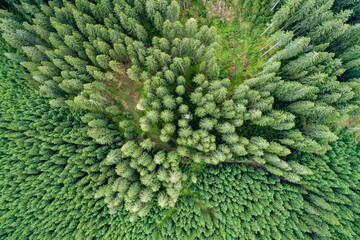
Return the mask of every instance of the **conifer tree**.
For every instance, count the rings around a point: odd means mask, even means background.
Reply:
[[[176,1],[157,0],[141,1],[98,1],[78,0],[74,2],[56,1],[9,1],[8,5],[13,7],[16,15],[1,11],[1,29],[3,38],[26,55],[20,62],[32,75],[31,81],[54,106],[67,106],[71,109],[88,112],[83,118],[87,126],[83,132],[104,147],[117,146],[109,154],[105,166],[100,166],[100,173],[92,178],[99,180],[100,188],[95,196],[103,197],[111,213],[115,213],[124,203],[124,208],[133,214],[132,221],[138,216],[144,217],[156,203],[162,207],[174,207],[188,179],[188,175],[180,170],[182,165],[217,164],[228,161],[244,162],[263,168],[292,182],[300,182],[310,171],[300,171],[302,164],[290,164],[284,157],[295,151],[322,154],[331,149],[329,143],[337,139],[329,127],[339,122],[347,120],[358,111],[358,40],[353,37],[358,31],[358,25],[346,23],[351,15],[351,10],[332,12],[333,1],[288,1],[274,4],[279,5],[268,28],[270,45],[263,56],[274,50],[278,50],[263,66],[258,74],[241,85],[232,86],[230,79],[223,79],[217,60],[219,41],[215,27],[199,26],[194,18],[180,23],[180,4]],[[259,4],[244,0],[243,7],[257,9]],[[316,212],[310,202],[307,210]],[[328,221],[337,222],[328,214]],[[278,231],[274,230],[273,237],[279,235]],[[239,160],[246,155],[247,161]]]

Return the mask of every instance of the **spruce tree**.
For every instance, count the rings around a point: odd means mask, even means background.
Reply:
[[[330,127],[339,122],[348,120],[358,112],[358,41],[355,37],[359,26],[350,22],[351,10],[336,11],[332,1],[289,1],[273,4],[278,9],[269,25],[269,47],[262,56],[277,50],[262,67],[258,74],[240,85],[232,86],[231,81],[223,77],[217,61],[219,42],[215,27],[200,26],[195,19],[180,20],[180,4],[176,1],[157,0],[141,1],[96,1],[78,0],[74,2],[54,1],[9,1],[8,5],[13,7],[15,15],[2,10],[0,28],[4,39],[26,54],[18,60],[33,76],[28,82],[44,96],[49,97],[51,104],[87,113],[82,119],[86,126],[83,132],[105,148],[113,148],[109,154],[106,166],[100,166],[100,174],[93,177],[99,186],[96,196],[103,198],[112,214],[123,207],[133,214],[132,221],[138,216],[144,217],[156,204],[166,208],[174,207],[189,180],[189,174],[181,171],[182,165],[190,165],[195,168],[207,164],[215,165],[227,161],[250,164],[262,168],[291,182],[299,182],[310,173],[300,164],[293,164],[284,157],[294,151],[312,153],[321,155],[332,148],[330,144],[338,138],[331,132]],[[259,4],[244,0],[243,7],[257,10]],[[249,225],[244,234],[254,236]],[[275,229],[271,236],[275,238],[280,234]],[[310,203],[309,211],[317,212]],[[38,171],[30,168],[29,173]],[[38,153],[35,147],[31,152]],[[334,220],[331,214],[328,221]],[[315,231],[320,232],[322,225]],[[88,159],[90,165],[94,159]]]

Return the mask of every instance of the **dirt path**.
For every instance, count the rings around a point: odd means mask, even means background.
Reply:
[[[135,109],[135,105],[138,103],[139,99],[139,92],[140,88],[135,86],[133,80],[127,77],[126,80],[129,88],[129,92],[128,96],[125,101],[128,107],[128,109],[132,114],[135,119],[139,122],[140,122],[140,119]]]

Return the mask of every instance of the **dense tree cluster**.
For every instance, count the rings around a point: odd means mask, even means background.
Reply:
[[[30,71],[34,84],[39,85],[40,93],[52,98],[51,103],[56,106],[69,106],[91,111],[82,118],[90,127],[87,134],[101,144],[110,144],[119,140],[113,137],[119,133],[108,128],[112,122],[118,123],[124,130],[125,143],[121,148],[112,150],[105,161],[110,166],[116,164],[110,171],[116,170],[119,177],[113,180],[108,173],[104,173],[107,183],[97,196],[105,196],[109,205],[114,210],[124,198],[128,210],[144,215],[150,210],[154,193],[160,192],[157,202],[162,206],[174,205],[181,191],[181,181],[185,178],[179,169],[180,154],[174,152],[168,153],[153,149],[155,145],[168,149],[167,138],[177,130],[170,122],[175,121],[173,110],[183,101],[179,97],[176,103],[169,93],[165,98],[168,110],[161,111],[161,119],[169,123],[166,127],[167,133],[159,137],[145,129],[147,121],[142,121],[134,107],[141,91],[133,91],[139,85],[143,85],[144,92],[143,100],[149,98],[151,93],[145,90],[150,87],[149,82],[153,75],[157,72],[158,85],[164,84],[164,80],[185,84],[185,78],[176,75],[184,75],[188,70],[191,60],[185,56],[197,50],[197,62],[207,53],[212,60],[209,64],[204,60],[203,68],[215,63],[212,51],[208,50],[208,46],[216,40],[215,30],[204,27],[198,34],[195,20],[191,19],[185,26],[177,21],[179,14],[179,7],[177,1],[101,1],[98,5],[85,0],[74,3],[57,1],[29,3],[23,2],[13,5],[23,16],[22,20],[3,11],[2,27],[4,39],[14,46],[23,50],[29,59],[20,63]],[[185,91],[179,85],[177,92]],[[137,129],[141,122],[142,131]],[[159,117],[153,114],[154,119]]]
[[[297,154],[291,154],[287,159],[299,162],[309,167],[316,174],[309,176],[305,176],[298,185],[282,181],[263,170],[250,166],[234,164],[221,164],[220,166],[207,168],[204,174],[199,177],[193,191],[199,194],[199,201],[185,201],[188,205],[179,209],[177,213],[186,216],[192,212],[193,219],[197,223],[189,226],[187,218],[175,216],[164,225],[169,233],[178,222],[183,223],[177,233],[178,238],[191,239],[257,239],[262,238],[267,239],[319,239],[323,238],[346,239],[356,239],[360,230],[358,204],[359,206],[359,169],[358,148],[354,142],[353,137],[344,133],[340,135],[340,140],[332,144],[333,150],[328,151],[326,155],[319,158],[307,153]],[[202,203],[195,208],[199,208],[199,213],[190,205],[198,203]]]
[[[279,140],[282,144],[299,151],[320,154],[326,152],[329,148],[328,142],[336,140],[336,136],[327,128],[341,121],[346,122],[349,118],[358,114],[359,108],[359,54],[358,47],[360,39],[356,33],[359,25],[346,22],[352,19],[353,9],[348,9],[335,13],[331,11],[331,7],[336,7],[332,1],[282,1],[264,33],[269,32],[273,33],[270,37],[268,48],[264,55],[275,48],[279,50],[272,55],[255,78],[248,80],[243,84],[251,86],[274,97],[273,111],[276,109],[280,111],[285,110],[293,117],[295,126],[283,133],[285,138]],[[260,124],[266,123],[266,119],[260,120]]]
[[[358,25],[345,24],[351,14],[351,9],[334,15],[330,9],[333,4],[303,4],[299,1],[283,4],[275,14],[269,28],[272,32],[283,27],[269,38],[272,45],[268,51],[276,47],[281,50],[271,57],[257,76],[236,87],[232,93],[228,90],[230,79],[219,79],[219,68],[216,62],[217,37],[215,29],[204,26],[199,28],[195,19],[189,19],[183,24],[178,21],[180,7],[176,1],[101,1],[97,3],[81,0],[74,3],[58,1],[13,3],[22,17],[3,11],[1,27],[4,39],[14,46],[23,50],[27,57],[20,63],[30,71],[32,83],[39,86],[39,92],[51,98],[52,106],[69,106],[89,111],[82,120],[89,125],[88,135],[101,144],[110,144],[116,142],[117,131],[110,128],[118,122],[124,136],[124,143],[121,148],[113,149],[106,158],[106,163],[116,171],[118,178],[112,178],[110,173],[103,172],[108,181],[96,195],[105,197],[109,207],[115,210],[124,199],[128,210],[142,216],[146,215],[152,206],[153,198],[162,207],[173,206],[181,193],[186,176],[179,169],[179,163],[216,164],[245,156],[251,158],[250,163],[264,166],[270,172],[295,182],[311,172],[305,167],[281,159],[293,149],[304,152],[322,154],[331,148],[328,143],[337,139],[328,127],[342,120],[347,120],[357,110],[358,95],[356,91],[359,85],[356,79],[337,80],[345,71],[352,76],[356,73],[357,65],[344,63],[334,53],[324,51],[333,43],[352,36]],[[315,21],[310,20],[320,15],[324,17]],[[9,54],[14,60],[20,57]],[[350,58],[355,56],[345,51]]]
[[[0,239],[25,239],[29,238],[46,239],[72,238],[78,234],[82,236],[84,229],[77,234],[73,234],[74,228],[88,228],[88,224],[92,223],[93,230],[86,229],[87,233],[95,236],[102,226],[99,221],[109,213],[102,211],[104,204],[93,200],[96,187],[102,180],[99,173],[103,167],[102,162],[109,150],[115,146],[101,146],[87,136],[87,126],[80,121],[78,114],[73,116],[67,109],[59,109],[50,106],[45,99],[41,98],[28,88],[27,83],[17,76],[26,72],[16,63],[3,57],[3,51],[14,51],[1,41],[0,46],[0,92],[1,96],[0,115],[0,205]],[[87,217],[81,219],[82,215]]]
[[[268,44],[261,50],[268,59],[256,75],[234,87],[231,80],[222,76],[217,61],[219,41],[215,27],[199,26],[195,18],[180,19],[181,1],[169,0],[71,0],[7,0],[6,10],[0,10],[0,29],[2,36],[18,53],[7,45],[0,45],[7,59],[2,59],[0,90],[2,103],[0,107],[1,177],[3,224],[0,228],[9,236],[29,237],[32,233],[42,238],[57,237],[84,237],[104,234],[107,238],[141,239],[145,233],[156,239],[170,239],[175,235],[178,239],[280,238],[354,237],[359,230],[359,193],[358,150],[349,136],[341,135],[341,142],[331,128],[340,122],[346,122],[360,112],[360,50],[358,1],[293,0],[289,1],[235,1],[244,10],[273,17],[261,35],[269,39]],[[144,218],[114,231],[113,221],[135,220],[139,216]],[[24,209],[17,208],[25,203],[26,191],[31,194]],[[95,221],[97,227],[92,232],[85,227]],[[87,213],[88,208],[96,208],[85,217],[78,213]],[[62,216],[50,222],[52,213]],[[37,94],[48,97],[50,105]],[[18,227],[26,224],[25,230]],[[114,215],[106,215],[103,210]]]
[[[57,109],[48,105],[45,99],[41,98],[28,89],[27,84],[17,76],[25,71],[16,63],[7,59],[2,55],[3,51],[14,51],[1,42],[0,67],[0,90],[2,102],[0,106],[0,140],[1,144],[0,153],[0,190],[1,194],[0,221],[0,239],[19,239],[34,238],[38,239],[83,238],[98,236],[114,238],[131,236],[130,231],[123,228],[115,230],[109,227],[117,225],[121,220],[126,227],[131,216],[126,211],[122,211],[117,215],[109,215],[105,202],[94,199],[94,192],[97,188],[100,168],[105,167],[102,163],[110,149],[116,146],[101,146],[86,136],[87,126],[83,124],[78,116],[74,116],[66,109]]]
[[[0,109],[1,146],[0,151],[0,193],[1,197],[0,212],[0,223],[1,239],[76,239],[92,238],[119,239],[248,239],[269,238],[316,239],[322,237],[353,239],[360,230],[359,207],[360,180],[359,161],[360,148],[355,144],[353,137],[345,133],[340,135],[340,140],[332,144],[333,149],[320,158],[309,154],[291,154],[287,160],[303,164],[313,171],[314,175],[304,177],[299,184],[293,184],[283,181],[264,170],[252,166],[226,163],[207,168],[200,174],[193,174],[191,184],[172,210],[154,208],[149,215],[133,223],[128,222],[134,216],[121,206],[115,214],[109,216],[105,203],[92,197],[98,186],[99,169],[106,167],[103,163],[111,145],[102,146],[86,136],[88,125],[81,122],[80,118],[72,115],[67,109],[55,108],[48,105],[45,100],[33,93],[17,75],[23,71],[15,62],[1,58],[0,83],[0,92],[3,100]]]

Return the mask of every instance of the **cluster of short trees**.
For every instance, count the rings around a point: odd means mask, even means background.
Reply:
[[[190,181],[189,176],[181,171],[181,165],[196,164],[216,164],[229,161],[245,162],[262,167],[274,174],[292,182],[300,182],[302,177],[313,173],[309,168],[296,161],[285,159],[293,151],[323,154],[332,147],[328,144],[338,138],[329,128],[340,121],[346,121],[359,111],[359,37],[359,25],[353,23],[351,7],[343,11],[333,5],[333,1],[304,1],[298,0],[274,3],[274,16],[264,34],[272,33],[268,45],[264,49],[264,56],[272,50],[277,49],[255,77],[244,82],[233,91],[229,90],[230,80],[221,78],[216,60],[218,38],[214,27],[198,26],[195,19],[179,21],[180,7],[176,0],[104,0],[95,2],[86,0],[64,1],[32,1],[28,0],[8,1],[8,5],[14,8],[13,13],[2,9],[0,28],[4,39],[13,46],[23,51],[26,55],[6,54],[10,58],[19,61],[29,71],[30,75],[24,75],[32,86],[49,99],[53,106],[66,107],[87,112],[81,119],[88,125],[87,134],[99,144],[115,146],[108,154],[99,173],[99,187],[95,197],[104,197],[111,212],[116,212],[125,202],[125,208],[136,216],[147,216],[155,201],[161,207],[174,206],[184,188],[184,183]]]

